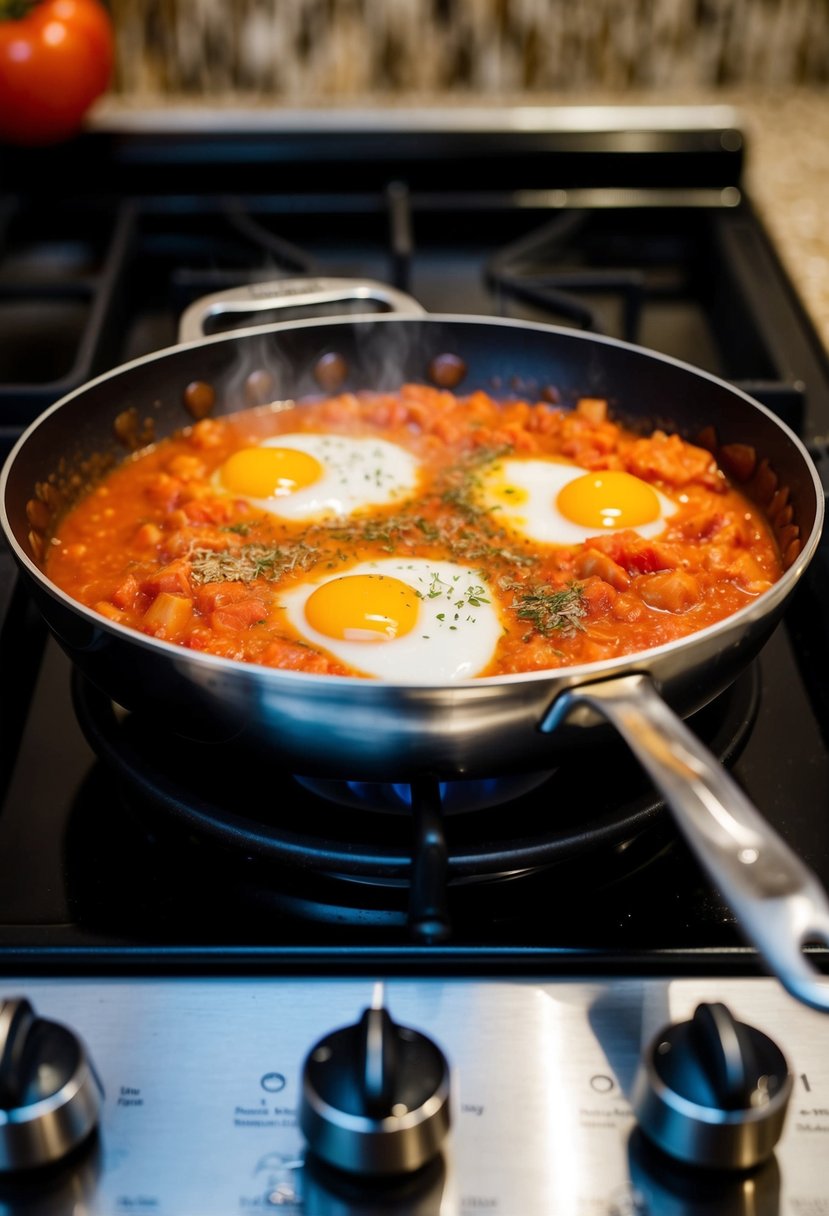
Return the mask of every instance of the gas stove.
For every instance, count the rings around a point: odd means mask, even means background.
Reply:
[[[112,704],[73,670],[0,551],[0,668],[5,675],[0,750],[0,1002],[0,1041],[13,1023],[0,1062],[0,1209],[12,1212],[153,1212],[184,1216],[277,1209],[298,1213],[647,1213],[829,1212],[821,1146],[829,1128],[823,1016],[800,1005],[767,975],[624,745],[505,782],[451,783],[439,791],[440,880],[418,861],[424,838],[413,832],[410,787],[307,780],[219,744],[175,740]],[[822,472],[829,457],[829,363],[744,187],[740,118],[719,108],[656,114],[573,111],[286,115],[283,121],[90,131],[68,148],[2,152],[0,433],[5,452],[39,411],[104,370],[175,342],[180,315],[199,297],[243,284],[304,275],[372,278],[411,293],[427,310],[551,321],[637,342],[731,380],[775,411],[802,437]],[[822,882],[829,886],[829,722],[824,545],[769,644],[733,686],[688,722]],[[784,1049],[787,1117],[750,1160],[702,1137],[657,1111],[643,1070],[672,1026],[696,1025],[705,1074],[713,1040],[703,1024],[730,1010],[713,1043],[745,1039],[747,1024]],[[407,1034],[389,1032],[397,1064],[422,1034],[447,1062],[447,1101],[403,1102],[429,1128],[386,1127],[387,1138],[317,1111],[310,1078],[331,1033],[384,1008]],[[43,1167],[26,1125],[12,1152],[2,1114],[24,1100],[22,1056],[38,1066],[45,1043],[55,1098],[88,1057],[88,1105],[62,1128],[54,1160]],[[398,1073],[363,1044],[355,1055],[378,1064],[365,1102],[370,1124]],[[372,1145],[374,1134],[415,1154],[402,1165]],[[77,1056],[49,1023],[63,1023],[86,1048]],[[267,812],[250,816],[250,791],[268,789]],[[61,186],[44,199],[41,174]],[[809,953],[829,973],[825,946]]]

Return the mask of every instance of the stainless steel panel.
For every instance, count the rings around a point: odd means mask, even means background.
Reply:
[[[230,1216],[274,1211],[299,1216],[472,1216],[625,1216],[702,1213],[829,1216],[829,1020],[792,999],[772,980],[643,979],[541,982],[492,979],[393,978],[384,984],[385,1003],[396,1020],[430,1034],[446,1052],[453,1071],[453,1126],[442,1168],[427,1180],[421,1196],[335,1195],[303,1167],[304,1144],[296,1122],[301,1064],[308,1049],[325,1032],[352,1021],[371,1003],[376,976],[359,979],[206,978],[18,979],[0,981],[0,998],[25,994],[39,1013],[72,1026],[84,1040],[104,1087],[103,1120],[97,1141],[61,1174],[28,1185],[24,1200],[7,1179],[0,1182],[1,1216],[35,1212],[53,1216],[119,1216],[123,1213],[151,1213],[155,1216]],[[642,1154],[628,1098],[642,1047],[667,1022],[688,1017],[702,999],[726,1001],[736,1016],[763,1029],[783,1047],[795,1076],[795,1091],[782,1139],[770,1164],[748,1177],[672,1176]]]

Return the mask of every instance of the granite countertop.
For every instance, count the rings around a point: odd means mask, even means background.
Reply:
[[[396,108],[434,109],[438,111],[468,107],[545,107],[589,105],[679,107],[723,105],[732,108],[746,141],[746,186],[776,245],[780,255],[825,346],[829,352],[829,222],[825,217],[829,195],[829,87],[777,88],[683,92],[543,95],[535,93],[516,96],[389,96],[352,99],[337,108],[340,121],[346,108],[380,113]],[[208,122],[220,115],[225,122],[234,109],[265,116],[278,127],[281,110],[290,111],[293,123],[297,121],[297,110],[284,101],[261,98],[242,102],[236,97],[195,103],[168,97],[161,99],[112,97],[103,99],[91,117],[93,126],[113,127],[154,113],[175,127],[177,111],[185,122]]]
[[[743,121],[741,126],[746,138],[746,186],[775,243],[779,253],[825,346],[829,352],[829,220],[826,201],[829,197],[829,89],[757,97],[749,94],[731,99]]]

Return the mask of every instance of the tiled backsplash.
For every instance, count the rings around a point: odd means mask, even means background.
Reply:
[[[160,94],[206,97],[254,95],[301,103],[340,97],[364,98],[374,93],[430,94],[468,91],[488,95],[579,91],[811,83],[829,81],[829,5],[826,0],[110,0],[120,42],[116,92],[127,95]]]

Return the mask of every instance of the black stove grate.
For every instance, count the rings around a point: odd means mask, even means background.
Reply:
[[[819,429],[809,413],[829,406],[825,401],[809,404],[809,393],[825,393],[822,355],[801,334],[794,300],[785,308],[768,293],[770,266],[741,230],[757,235],[753,220],[740,209],[635,209],[561,211],[504,203],[463,213],[433,205],[400,189],[358,206],[347,197],[329,214],[271,212],[268,199],[148,199],[123,202],[92,217],[78,207],[8,226],[0,250],[0,315],[5,316],[7,338],[0,364],[0,431],[7,447],[18,431],[54,401],[109,368],[176,342],[178,316],[199,296],[248,283],[303,273],[381,279],[410,292],[430,311],[512,316],[574,326],[633,341],[692,362],[737,383],[802,432]],[[780,348],[788,330],[797,349]]]

